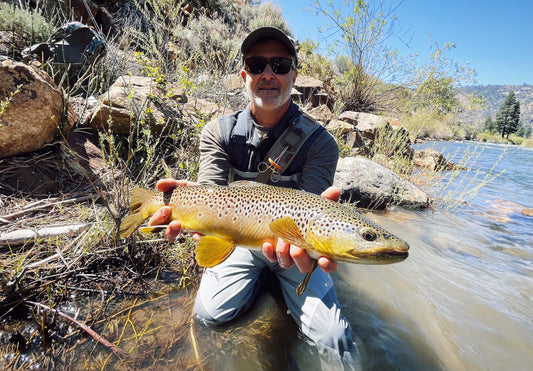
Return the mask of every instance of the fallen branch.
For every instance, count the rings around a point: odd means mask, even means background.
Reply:
[[[31,301],[27,301],[27,303],[40,307],[46,310],[49,310],[55,313],[59,316],[73,323],[82,329],[92,337],[92,338],[106,347],[119,357],[125,357],[128,353],[124,351],[110,342],[106,339],[101,336],[93,330],[87,325],[77,320],[58,310],[43,304]]]
[[[90,227],[91,223],[83,223],[85,224],[80,224],[52,227],[46,227],[39,229],[22,229],[0,234],[0,246],[12,246],[21,245],[33,241],[38,238],[48,238],[66,235],[71,236],[75,236],[79,234]]]
[[[86,201],[86,200],[94,198],[94,195],[86,195],[59,201],[51,202],[47,203],[43,203],[43,201],[36,202],[29,205],[23,210],[18,211],[7,215],[0,216],[0,220],[5,223],[10,220],[17,218],[21,216],[29,214],[46,209],[52,208],[55,206],[71,203]]]

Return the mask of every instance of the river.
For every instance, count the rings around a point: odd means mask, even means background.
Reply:
[[[370,214],[371,218],[407,241],[411,247],[409,259],[399,264],[388,266],[373,266],[341,265],[336,275],[339,298],[359,340],[362,369],[367,370],[530,370],[533,364],[533,217],[521,214],[523,208],[533,208],[533,150],[519,147],[486,144],[437,142],[421,145],[434,147],[456,162],[466,159],[469,170],[452,180],[443,178],[441,182],[452,182],[443,195],[449,199],[433,211],[407,211],[397,209],[386,214]],[[491,181],[478,190],[477,185],[485,180]]]

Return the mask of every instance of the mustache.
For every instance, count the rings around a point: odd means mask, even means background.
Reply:
[[[272,89],[279,89],[281,88],[279,84],[267,82],[265,83],[259,83],[256,87],[256,89],[265,89],[263,88]]]

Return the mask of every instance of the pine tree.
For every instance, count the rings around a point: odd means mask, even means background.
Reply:
[[[496,131],[496,125],[495,123],[490,116],[488,117],[487,117],[484,123],[484,130],[489,132],[491,133],[495,133]]]
[[[516,99],[515,94],[512,90],[500,107],[498,112],[496,115],[496,119],[495,123],[497,130],[501,133],[502,137],[508,138],[509,134],[514,133],[518,130],[519,126],[520,118],[520,104]]]

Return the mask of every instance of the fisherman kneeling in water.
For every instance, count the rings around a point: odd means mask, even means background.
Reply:
[[[297,52],[291,40],[280,29],[264,27],[251,32],[242,43],[243,67],[241,74],[250,102],[245,109],[209,122],[202,130],[200,144],[200,163],[198,183],[226,185],[236,180],[253,180],[308,191],[336,201],[339,197],[339,190],[332,187],[339,154],[337,144],[332,136],[292,102],[291,91],[297,76]],[[313,273],[304,293],[298,297],[295,289],[314,264],[306,251],[278,239],[276,246],[266,242],[262,247],[262,252],[237,247],[233,253],[222,263],[206,270],[202,277],[194,308],[198,320],[209,326],[219,325],[231,320],[248,309],[257,293],[259,278],[263,269],[271,269],[278,278],[287,307],[303,333],[316,343],[319,349],[338,354],[346,367],[353,366],[350,353],[355,350],[350,325],[340,312],[340,307],[330,273],[337,268],[337,263],[325,257],[318,258],[318,269]],[[164,206],[150,220],[149,225],[167,224],[170,219],[170,209]],[[158,188],[164,192],[189,182],[166,179],[158,182]],[[173,241],[182,229],[178,221],[171,221],[165,233],[167,239]]]

